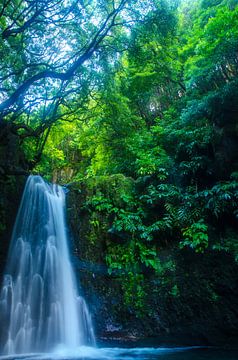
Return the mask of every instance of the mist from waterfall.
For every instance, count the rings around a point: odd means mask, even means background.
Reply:
[[[63,187],[45,182],[40,176],[30,176],[27,181],[15,224],[10,247],[7,265],[0,297],[1,354],[11,354],[45,352],[51,352],[58,346],[73,349],[83,345],[93,345],[95,341],[91,319],[85,301],[78,293],[75,277],[73,272],[69,253],[65,215],[65,192]]]

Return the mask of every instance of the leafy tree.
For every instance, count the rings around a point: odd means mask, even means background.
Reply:
[[[96,243],[98,236],[106,236],[104,259],[111,276],[126,277],[123,287],[126,304],[130,304],[132,292],[138,295],[134,305],[140,313],[146,294],[145,281],[151,275],[159,274],[165,280],[167,268],[174,275],[175,264],[161,266],[159,256],[162,248],[173,247],[180,250],[187,247],[204,254],[208,251],[229,251],[237,258],[237,208],[238,136],[237,129],[238,109],[237,105],[238,87],[237,77],[238,9],[236,0],[200,0],[193,2],[121,0],[117,1],[82,1],[72,0],[65,2],[56,0],[38,1],[4,1],[2,5],[0,26],[2,33],[0,48],[2,63],[0,70],[1,85],[0,124],[0,136],[2,140],[0,170],[4,173],[22,173],[22,169],[30,169],[62,183],[78,181],[85,192],[83,210],[87,213],[91,237]],[[180,296],[180,287],[174,282],[168,290],[172,297]],[[17,157],[14,148],[21,150]],[[133,184],[125,188],[121,183]]]
[[[112,1],[96,1],[92,2],[73,0],[66,2],[61,2],[57,0],[37,1],[4,1],[1,7],[1,30],[2,34],[0,47],[2,62],[0,70],[1,88],[0,118],[1,122],[1,137],[5,136],[5,132],[17,134],[21,141],[30,136],[37,139],[36,152],[30,168],[40,159],[52,125],[58,119],[67,117],[75,113],[88,97],[90,92],[97,84],[101,66],[101,62],[104,57],[110,59],[110,49],[115,43],[111,40],[116,37],[115,45],[118,52],[122,46],[120,39],[124,41],[128,37],[126,32],[140,17],[141,21],[154,6],[153,1],[142,2],[130,0]],[[2,168],[6,170],[7,166],[2,163]],[[144,10],[146,4],[148,11]]]

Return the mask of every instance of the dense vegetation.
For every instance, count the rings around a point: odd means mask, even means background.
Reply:
[[[88,240],[94,245],[99,237],[106,237],[102,256],[112,276],[122,277],[125,303],[132,304],[141,314],[146,294],[145,278],[152,273],[161,277],[174,273],[173,261],[162,263],[158,255],[163,248],[192,248],[195,253],[226,251],[238,259],[238,238],[237,234],[238,204],[238,10],[237,0],[157,1],[61,1],[7,0],[2,3],[0,25],[1,30],[0,49],[2,61],[0,70],[1,90],[0,118],[1,158],[0,169],[3,177],[33,171],[63,184],[76,182],[83,195],[82,211],[87,212],[89,225]],[[180,290],[176,281],[170,284],[171,296],[178,296]],[[213,301],[217,294],[212,293]]]

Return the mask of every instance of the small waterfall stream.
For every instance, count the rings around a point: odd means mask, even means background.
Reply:
[[[65,193],[62,187],[47,183],[39,176],[30,176],[27,181],[15,224],[9,251],[7,266],[0,295],[0,349],[1,355],[0,360],[14,360],[18,358],[24,360],[45,360],[86,359],[103,360],[107,359],[122,360],[141,359],[192,360],[206,358],[217,360],[234,359],[233,354],[224,353],[224,357],[219,351],[214,354],[202,347],[162,347],[112,348],[108,347],[102,348],[93,347],[95,341],[91,319],[84,299],[78,294],[75,277],[72,269],[67,241],[67,231],[65,219]],[[206,351],[204,355],[200,356],[200,351]],[[23,356],[14,354],[28,354]]]
[[[40,176],[30,176],[27,181],[15,224],[12,237],[6,271],[0,296],[0,322],[2,335],[1,342],[1,353],[6,354],[11,354],[45,352],[51,352],[58,346],[73,349],[83,345],[93,345],[95,341],[91,319],[84,299],[78,293],[75,279],[70,260],[67,238],[67,232],[65,218],[65,192],[61,186],[46,183]]]

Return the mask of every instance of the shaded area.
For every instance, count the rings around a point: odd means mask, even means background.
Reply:
[[[97,336],[102,339],[122,339],[126,341],[150,336],[158,339],[159,343],[170,344],[234,344],[237,338],[238,318],[237,308],[238,290],[238,283],[237,276],[238,266],[232,254],[220,251],[208,251],[204,254],[197,254],[191,249],[179,249],[173,245],[161,246],[158,253],[160,268],[156,271],[151,271],[142,266],[137,270],[142,277],[141,284],[144,291],[142,307],[138,309],[137,300],[137,289],[135,284],[134,293],[131,298],[127,299],[128,273],[134,268],[122,268],[110,273],[108,264],[105,260],[111,245],[123,241],[126,245],[128,240],[117,236],[110,231],[113,219],[111,215],[95,211],[91,212],[84,207],[86,197],[90,196],[98,190],[102,191],[106,181],[105,177],[102,182],[98,179],[94,186],[85,187],[87,183],[72,184],[68,197],[68,214],[74,239],[75,255],[75,263],[83,290],[92,310]],[[114,180],[109,180],[110,190],[115,202],[120,200],[118,196],[118,183]],[[99,224],[95,227],[92,219],[98,219]],[[117,181],[123,182],[123,178],[118,177]],[[111,184],[115,181],[115,189]],[[130,186],[127,191],[132,191]]]

